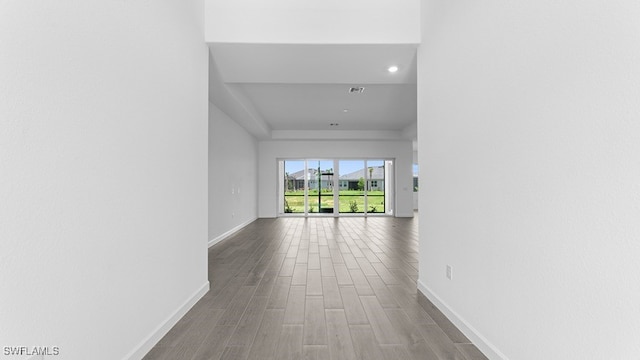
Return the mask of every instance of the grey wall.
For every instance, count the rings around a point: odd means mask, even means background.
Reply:
[[[463,1],[427,1],[422,2],[422,42],[418,59],[420,200],[420,287],[493,359],[633,359],[640,355],[640,240],[640,140],[640,71],[639,6],[635,1]],[[452,281],[445,277],[446,264],[453,267]]]
[[[232,232],[251,222],[257,218],[257,148],[258,148],[256,139],[219,109],[215,105],[210,103],[209,108],[209,240],[211,245],[219,241]]]
[[[201,1],[168,2],[128,1],[51,2],[34,0],[2,3],[0,16],[0,208],[0,345],[4,346],[58,346],[61,359],[139,359],[207,289],[207,49],[203,40]]]

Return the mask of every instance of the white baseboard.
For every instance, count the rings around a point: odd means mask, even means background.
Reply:
[[[126,360],[139,360],[143,358],[169,331],[209,290],[210,286],[209,281],[207,281],[191,296],[163,322],[145,339],[128,354],[123,358]]]
[[[508,360],[508,358],[500,351],[487,339],[481,334],[450,307],[423,283],[419,280],[417,281],[418,290],[438,308],[463,334],[488,358],[492,360]]]
[[[414,216],[414,212],[410,212],[412,213],[397,213],[396,216],[398,218],[413,218]]]
[[[241,224],[222,234],[208,241],[208,247],[210,247],[216,244],[232,235],[243,228],[258,219],[255,217]]]

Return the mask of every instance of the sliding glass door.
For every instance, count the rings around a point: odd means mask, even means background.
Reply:
[[[298,160],[279,160],[281,179],[280,190],[279,213],[283,215],[327,216],[350,215],[393,215],[393,210],[391,198],[393,161],[382,159],[310,159]]]

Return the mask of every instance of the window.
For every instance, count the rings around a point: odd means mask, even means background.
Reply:
[[[279,214],[297,214],[308,216],[347,214],[379,214],[393,215],[392,188],[392,178],[393,160],[368,160],[364,159],[346,160],[329,159],[321,160],[305,159],[295,160],[279,160],[279,167],[281,182],[280,187]]]

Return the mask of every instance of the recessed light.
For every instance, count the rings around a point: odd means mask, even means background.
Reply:
[[[394,73],[398,71],[398,67],[396,66],[390,66],[388,69],[388,70],[390,73]]]
[[[330,126],[339,126],[339,124],[337,123],[330,123]]]
[[[344,109],[343,112],[345,113],[349,112],[349,109]]]

